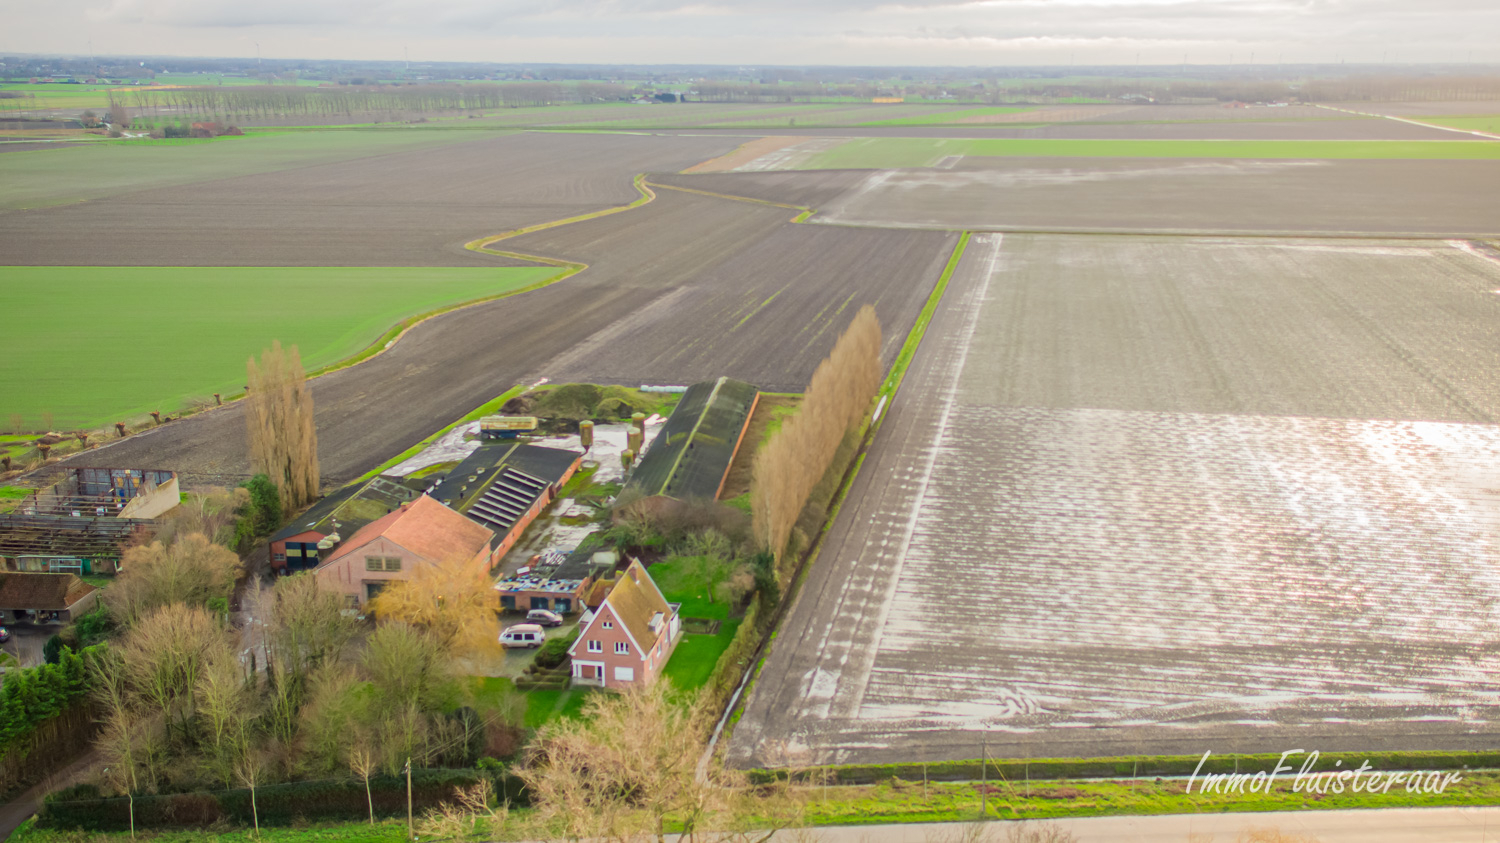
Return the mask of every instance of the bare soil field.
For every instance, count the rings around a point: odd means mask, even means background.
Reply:
[[[826,207],[847,191],[862,185],[869,176],[869,172],[842,170],[838,171],[773,171],[742,173],[667,174],[653,176],[651,181],[655,183],[814,208]]]
[[[1122,232],[1369,234],[1483,238],[1500,233],[1500,193],[1472,189],[1475,185],[1500,183],[1500,161],[1345,160],[1319,161],[1280,160],[1056,159],[967,157],[950,161],[951,168],[874,171],[838,199],[822,205],[814,221],[840,224],[1014,230]],[[766,177],[746,173],[747,182]]]
[[[1043,121],[1013,120],[1005,124],[929,126],[873,126],[853,128],[776,128],[776,137],[854,138],[859,137],[977,138],[1025,138],[1125,140],[1455,140],[1453,132],[1372,116],[1367,117],[1324,110],[1327,119],[1289,121],[1223,120],[1136,122],[1077,121],[1038,125]],[[746,129],[704,129],[694,132],[745,134]],[[755,169],[756,160],[734,162],[734,169]],[[1027,117],[1033,111],[1010,116]]]
[[[1500,114],[1500,101],[1484,101],[1424,102],[1365,102],[1331,103],[1330,105],[1349,110],[1405,117],[1434,116],[1442,115],[1451,116]]]
[[[627,203],[639,197],[631,182],[636,173],[678,169],[735,148],[734,138],[651,137],[610,134],[551,134],[517,133],[445,146],[131,193],[79,204],[1,213],[0,265],[114,265],[463,266],[506,261],[465,251],[462,244],[484,235]]]
[[[981,752],[1015,758],[1320,750],[1485,749],[1500,745],[1500,707],[1488,677],[1499,668],[1500,623],[1490,608],[1500,596],[1500,393],[1493,371],[1500,367],[1500,262],[1437,243],[983,235],[974,239],[758,680],[730,742],[731,762],[772,766],[977,758]]]
[[[864,303],[874,303],[887,329],[887,356],[893,358],[943,266],[955,236],[941,232],[886,233],[789,224],[786,209],[662,189],[657,199],[640,209],[506,240],[504,248],[588,262],[591,268],[565,281],[529,293],[456,311],[421,324],[382,356],[314,380],[324,481],[329,486],[350,480],[516,384],[548,379],[632,383],[683,383],[723,375],[742,378],[773,391],[801,391],[848,318]],[[185,419],[81,457],[99,466],[163,466],[179,471],[190,485],[235,481],[247,472],[241,409],[236,405]]]
[[[738,148],[726,155],[705,161],[688,168],[683,172],[712,172],[731,171],[742,165],[751,163],[769,154],[774,153],[786,147],[802,143],[803,139],[795,137],[771,136],[748,141]]]

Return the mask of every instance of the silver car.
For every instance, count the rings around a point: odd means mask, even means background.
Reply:
[[[527,615],[527,622],[536,624],[546,627],[554,627],[561,626],[564,622],[563,617],[559,614],[546,609],[531,609]]]

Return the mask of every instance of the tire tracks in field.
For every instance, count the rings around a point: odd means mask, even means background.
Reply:
[[[1341,313],[1353,323],[1358,325],[1385,347],[1413,373],[1428,384],[1457,408],[1468,414],[1472,423],[1495,424],[1497,420],[1483,409],[1469,401],[1453,383],[1421,361],[1418,356],[1382,327],[1379,321],[1364,313],[1353,303],[1337,293],[1320,278],[1315,276],[1307,287],[1329,302]]]

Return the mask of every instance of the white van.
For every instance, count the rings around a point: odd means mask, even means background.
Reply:
[[[499,638],[499,643],[505,648],[534,648],[539,647],[544,643],[545,634],[541,626],[534,624],[521,624],[509,628],[503,631]]]

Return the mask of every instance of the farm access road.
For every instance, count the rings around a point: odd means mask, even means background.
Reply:
[[[941,270],[957,235],[944,232],[885,232],[793,225],[787,209],[662,189],[656,199],[638,209],[504,240],[497,248],[590,262],[584,272],[539,290],[450,312],[418,325],[387,351],[360,364],[313,380],[324,483],[330,487],[353,479],[513,386],[538,380],[682,384],[729,374],[773,391],[801,391],[855,310],[873,303],[885,327],[887,364],[894,358]],[[156,466],[177,470],[189,486],[236,482],[249,472],[241,407],[234,404],[170,424],[73,458],[99,467]]]

